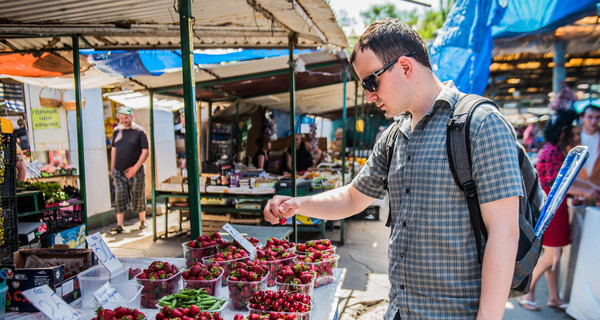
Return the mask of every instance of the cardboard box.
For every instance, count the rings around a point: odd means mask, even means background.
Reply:
[[[171,177],[167,179],[159,184],[159,190],[163,191],[182,192],[183,192],[183,177],[181,176],[171,176]]]
[[[38,312],[23,296],[22,291],[41,285],[47,284],[57,292],[68,304],[81,296],[80,286],[76,274],[87,269],[95,263],[95,257],[90,249],[70,249],[65,246],[58,246],[53,249],[42,248],[38,249],[21,249],[13,254],[15,265],[5,266],[0,266],[0,274],[6,274],[11,275],[7,281],[8,290],[6,310],[18,312]]]
[[[85,224],[77,225],[70,228],[53,234],[49,234],[48,246],[60,245],[64,244],[69,246],[69,248],[76,248],[81,249],[85,248]]]
[[[47,248],[27,249],[21,249],[13,254],[14,263],[17,268],[40,268],[60,265],[64,265],[65,279],[75,276],[79,273],[86,270],[97,263],[96,258],[90,249],[71,249],[64,245],[57,245],[52,249]]]
[[[17,268],[13,265],[0,266],[0,272],[9,275],[9,279],[6,280],[8,289],[7,294],[6,311],[17,312],[37,312],[38,310],[23,296],[22,291],[42,285],[47,285],[52,287],[64,280],[64,265],[41,268]]]

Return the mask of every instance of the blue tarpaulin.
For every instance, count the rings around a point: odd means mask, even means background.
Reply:
[[[87,56],[97,67],[103,71],[128,77],[143,75],[160,75],[172,69],[177,69],[182,67],[180,51],[160,50],[118,51],[104,51],[82,50],[81,53]],[[250,50],[240,50],[235,52],[220,54],[216,54],[194,53],[194,63],[200,65],[206,65],[217,64],[236,61],[243,61],[288,55],[290,51],[283,49],[279,50],[259,49],[252,49]],[[316,50],[308,49],[302,50],[294,50],[294,54],[301,54],[313,52]]]
[[[552,0],[458,0],[450,11],[447,19],[430,49],[430,54],[432,66],[437,77],[442,81],[453,80],[460,90],[467,93],[482,94],[487,86],[493,41],[494,38],[512,37],[549,31],[573,22],[582,17],[590,15],[595,13],[597,0],[564,1]]]

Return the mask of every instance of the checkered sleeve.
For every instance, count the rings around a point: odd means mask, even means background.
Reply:
[[[517,149],[512,127],[493,106],[484,105],[475,110],[471,124],[471,148],[473,177],[476,184],[480,203],[486,203],[506,198],[523,195]]]
[[[371,154],[363,167],[352,182],[352,185],[360,192],[372,198],[383,199],[385,196],[387,191],[384,187],[384,180],[386,179],[388,171],[387,158],[387,150],[386,145],[392,124],[382,134],[379,140],[376,142]],[[398,138],[402,133],[398,132]]]

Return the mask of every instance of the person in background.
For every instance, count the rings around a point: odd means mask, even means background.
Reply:
[[[117,226],[110,230],[119,234],[124,230],[123,226],[124,214],[126,210],[132,210],[139,213],[140,225],[140,229],[146,228],[145,180],[144,163],[149,154],[149,146],[147,137],[143,128],[133,122],[133,112],[131,108],[123,106],[119,109],[118,113],[119,125],[114,129],[112,141],[111,158],[111,175],[114,180],[115,194],[115,206]]]
[[[296,172],[302,172],[313,166],[313,158],[311,154],[311,150],[309,142],[304,141],[303,143],[301,134],[295,134],[296,154]],[[286,171],[291,173],[292,169],[291,146],[285,154],[286,164]]]
[[[270,138],[266,136],[262,136],[256,140],[256,142],[258,147],[257,151],[253,157],[252,162],[254,167],[260,169],[267,171],[269,164],[269,155],[268,155],[271,145]]]
[[[564,246],[570,244],[570,228],[567,201],[566,196],[557,209],[555,214],[543,236],[543,245],[544,251],[534,269],[529,292],[520,299],[519,303],[524,309],[537,312],[540,308],[535,299],[535,291],[538,280],[545,274],[548,287],[549,298],[547,303],[548,307],[565,311],[568,305],[559,297],[558,284],[558,263]],[[536,167],[539,174],[540,185],[547,194],[549,192],[568,153],[571,148],[580,144],[580,127],[572,124],[579,117],[575,111],[562,109],[558,109],[556,114],[548,122],[544,131],[544,138],[547,143],[540,149]],[[568,194],[590,197],[596,191],[585,188],[580,188],[574,185],[569,189]]]
[[[510,290],[519,238],[519,197],[523,196],[521,175],[514,131],[494,105],[482,104],[473,113],[469,130],[473,167],[473,178],[477,188],[482,218],[488,234],[482,264],[479,263],[466,197],[455,182],[448,164],[446,145],[447,124],[460,93],[451,80],[443,84],[433,73],[425,43],[414,29],[396,19],[388,18],[372,23],[354,45],[350,60],[367,96],[366,103],[373,103],[395,121],[398,129],[393,155],[389,162],[386,144],[390,130],[386,130],[376,143],[368,160],[351,184],[314,195],[294,198],[279,195],[268,201],[264,211],[265,220],[274,223],[297,214],[328,220],[342,219],[362,211],[377,198],[382,199],[389,192],[391,226],[388,254],[388,272],[390,280],[389,307],[383,319],[501,319]],[[384,186],[387,177],[389,191]]]
[[[22,118],[17,120],[17,123],[20,127],[16,130],[14,132],[20,147],[24,152],[30,149],[28,139],[26,123],[25,119]]]
[[[26,166],[25,161],[26,157],[19,144],[17,142],[16,147],[16,155],[17,161],[16,165],[17,175],[17,180],[20,181],[25,181],[26,179]]]
[[[600,131],[599,127],[600,123],[600,107],[590,104],[583,111],[581,115],[582,128],[581,133],[581,144],[588,147],[589,156],[576,180],[575,185],[583,184],[593,188],[599,188],[600,184],[600,162],[598,158],[600,151]],[[579,199],[579,204],[582,199]]]

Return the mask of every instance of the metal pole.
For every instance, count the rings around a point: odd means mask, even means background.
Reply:
[[[297,39],[297,34],[293,33],[289,37],[289,62],[289,81],[290,103],[290,112],[291,150],[291,158],[292,162],[291,175],[291,193],[292,197],[296,197],[296,158],[295,129],[295,84],[294,61],[293,52]],[[294,242],[298,242],[297,221],[295,214],[292,219],[293,226]]]
[[[74,82],[76,109],[77,142],[78,154],[79,174],[80,190],[81,200],[83,200],[83,212],[86,236],[88,233],[87,206],[86,190],[85,167],[83,133],[82,112],[81,89],[79,45],[79,40],[78,36],[72,36],[73,54]]]
[[[342,141],[342,167],[341,165],[342,171],[342,185],[345,185],[345,171],[346,167],[345,163],[346,153],[346,124],[347,118],[346,114],[347,112],[346,105],[347,77],[346,68],[344,65],[343,76],[343,121],[342,126],[343,130]]]
[[[357,104],[358,102],[358,81],[356,80],[354,81],[355,87],[354,108],[354,128],[353,132],[354,132],[353,138],[352,157],[353,160],[352,165],[352,170],[351,177],[353,181],[355,174],[356,150],[356,145],[358,134],[358,130],[356,129],[356,125],[358,118]],[[363,129],[364,131],[364,127],[363,125]]]
[[[155,142],[154,119],[154,111],[153,98],[154,92],[149,90],[149,111],[150,143],[151,172],[152,198],[152,209],[153,231],[153,241],[157,241],[156,216],[156,173]],[[164,215],[167,215],[166,211]]]
[[[193,24],[193,20],[191,12],[191,0],[180,0],[179,14],[180,18],[183,85],[184,97],[185,129],[186,160],[188,175],[188,202],[190,213],[190,220],[191,238],[195,239],[202,233],[199,182],[197,132],[196,124],[197,114],[194,72],[193,68],[194,64],[193,49],[193,34],[191,30]]]
[[[564,82],[566,77],[565,56],[566,52],[565,42],[558,40],[554,40],[554,53],[553,60],[554,64],[553,73],[553,91],[556,96],[563,87]]]

